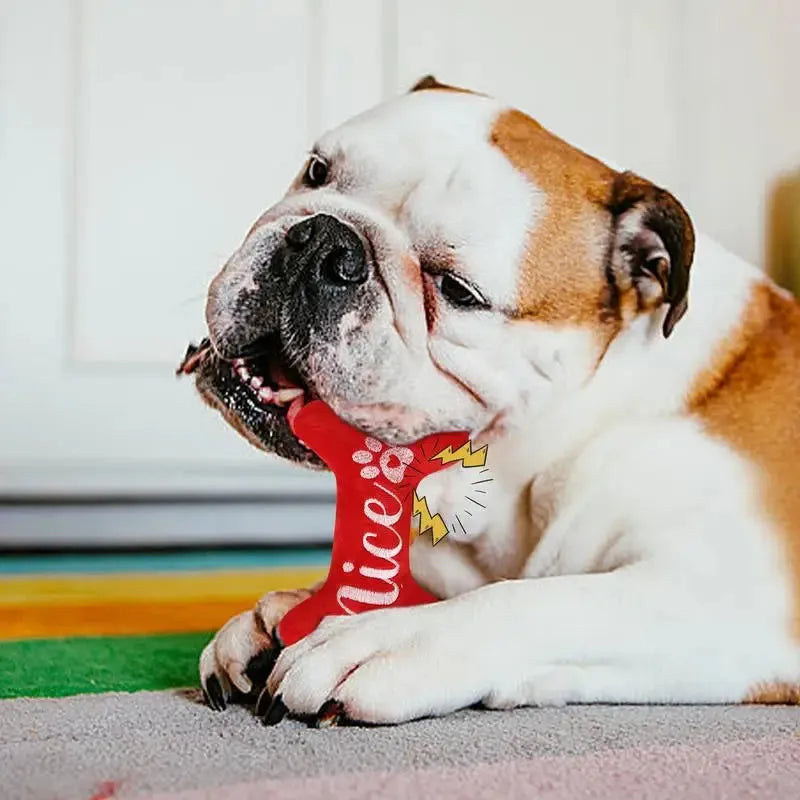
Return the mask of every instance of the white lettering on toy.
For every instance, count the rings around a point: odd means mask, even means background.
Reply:
[[[355,451],[352,458],[355,463],[365,465],[359,473],[362,478],[371,482],[372,486],[369,491],[380,491],[392,498],[388,501],[374,496],[368,496],[363,505],[363,513],[367,520],[381,527],[381,531],[368,530],[362,535],[361,544],[365,553],[382,562],[382,566],[359,566],[357,572],[361,577],[382,581],[387,588],[383,591],[373,590],[354,585],[346,584],[337,588],[336,599],[341,609],[348,614],[359,613],[344,601],[350,601],[378,607],[390,606],[397,600],[400,590],[394,579],[399,571],[399,564],[395,558],[407,544],[395,526],[404,514],[403,503],[397,495],[376,479],[381,475],[393,484],[399,484],[403,479],[406,468],[413,460],[413,452],[407,447],[390,448],[383,452],[379,460],[380,470],[370,464],[374,456],[383,446],[371,437],[364,441],[367,449]],[[346,571],[351,573],[355,566],[348,562]],[[386,503],[396,504],[394,509],[388,509]]]

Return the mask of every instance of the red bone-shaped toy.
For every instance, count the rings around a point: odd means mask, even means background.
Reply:
[[[336,477],[336,511],[331,560],[327,580],[316,593],[287,613],[276,630],[281,645],[291,645],[312,631],[325,616],[357,613],[381,607],[418,605],[438,599],[414,582],[409,565],[410,533],[414,490],[423,478],[452,464],[431,459],[449,446],[454,450],[470,441],[466,433],[433,434],[404,447],[393,447],[365,434],[341,420],[322,401],[311,401],[289,417],[292,431],[327,464]]]

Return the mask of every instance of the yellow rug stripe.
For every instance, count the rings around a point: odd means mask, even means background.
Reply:
[[[268,591],[310,586],[328,573],[324,568],[264,569],[183,573],[142,573],[103,575],[89,574],[84,575],[16,576],[4,577],[0,582],[0,606],[42,606],[87,605],[107,603],[216,602],[250,597],[253,601]]]

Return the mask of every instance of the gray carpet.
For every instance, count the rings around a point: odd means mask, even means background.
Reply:
[[[798,757],[778,786],[761,785],[756,795],[735,793],[740,780],[731,764],[732,792],[700,794],[706,797],[800,797],[800,709],[793,707],[673,707],[597,706],[556,709],[522,709],[511,712],[470,710],[438,720],[423,720],[396,727],[311,729],[296,721],[285,721],[272,729],[261,726],[244,708],[234,708],[217,715],[198,703],[196,693],[143,693],[92,695],[61,699],[20,699],[0,702],[0,796],[3,800],[132,797],[194,789],[209,790],[191,797],[237,797],[312,796],[322,783],[288,784],[286,793],[269,793],[284,780],[349,775],[353,786],[356,774],[387,774],[457,767],[456,775],[479,764],[502,773],[505,765],[541,760],[551,765],[563,757],[573,758],[577,767],[583,756],[621,752],[660,752],[702,753],[730,743],[782,741],[790,757]],[[524,794],[520,796],[596,796],[597,786],[578,786],[573,794]],[[248,793],[245,784],[260,781],[261,790]],[[358,796],[400,796],[388,789],[386,794],[362,793]]]

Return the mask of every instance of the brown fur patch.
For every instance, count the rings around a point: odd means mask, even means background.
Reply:
[[[611,199],[615,172],[598,160],[573,147],[518,110],[508,110],[498,116],[491,133],[491,142],[542,192],[545,205],[543,218],[535,222],[535,228],[530,232],[525,259],[518,284],[517,309],[520,316],[552,323],[598,323],[603,321],[601,311],[608,303],[608,284],[602,270],[607,259],[612,227],[612,216],[607,206]]]
[[[775,682],[771,683],[760,684],[755,687],[749,692],[744,701],[745,703],[758,704],[773,704],[796,705],[800,704],[800,684]]]
[[[528,239],[517,291],[517,311],[520,316],[550,323],[586,324],[596,326],[599,341],[607,343],[626,322],[667,302],[670,307],[662,328],[667,337],[686,309],[689,273],[694,249],[694,232],[689,216],[672,194],[631,172],[619,173],[546,130],[539,123],[516,109],[500,113],[493,126],[490,139],[519,171],[526,175],[539,192],[544,205],[543,217],[534,220]],[[650,231],[669,253],[670,258],[647,259],[647,244],[636,233],[620,227],[622,219],[633,213],[644,231]],[[620,265],[624,264],[629,272],[621,274]]]
[[[800,304],[764,282],[755,287],[739,328],[715,354],[712,364],[697,380],[688,400],[688,409],[697,415],[711,434],[725,440],[759,469],[762,477],[761,494],[766,512],[773,521],[785,548],[786,567],[796,598],[791,626],[794,634],[800,638],[800,491],[798,484],[800,461]]]

